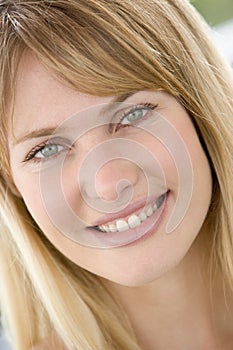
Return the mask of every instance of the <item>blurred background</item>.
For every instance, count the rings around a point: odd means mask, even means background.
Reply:
[[[215,40],[220,49],[224,55],[230,63],[233,69],[233,0],[189,0],[197,9],[202,15],[211,27],[213,27],[213,32]]]
[[[204,17],[210,25],[214,26],[228,20],[233,20],[233,0],[191,0],[191,2],[198,10]],[[233,37],[232,40],[233,42]]]
[[[233,0],[191,0],[191,2],[203,16],[211,27],[213,27],[213,35],[216,42],[222,52],[233,67]],[[1,330],[0,333],[0,350],[9,350],[10,348],[3,336],[1,336]]]

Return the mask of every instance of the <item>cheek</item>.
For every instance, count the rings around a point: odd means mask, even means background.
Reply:
[[[23,198],[25,203],[28,208],[28,209],[36,207],[41,201],[40,189],[39,184],[38,177],[33,174],[29,174],[21,173],[18,176],[16,172],[16,174],[14,177],[14,181],[20,193]]]
[[[174,209],[169,221],[168,230],[175,231],[176,225],[179,230],[177,232],[189,230],[191,233],[184,237],[184,243],[186,240],[187,246],[193,240],[198,233],[207,214],[211,199],[212,193],[212,180],[210,167],[205,152],[204,152],[195,129],[190,119],[182,108],[179,114],[169,115],[169,123],[165,119],[159,124],[155,125],[152,131],[154,136],[145,137],[143,143],[150,151],[154,153],[160,163],[165,175],[168,187],[171,190],[174,197]]]
[[[180,208],[182,214],[180,223],[174,232],[182,235],[184,244],[188,247],[191,244],[198,234],[207,215],[212,195],[212,179],[210,166],[206,155],[202,147],[195,129],[190,119],[188,118],[184,118],[181,123],[177,123],[177,130],[184,143],[189,158],[189,162],[192,172],[192,182],[189,177],[185,178],[187,174],[188,163],[181,166],[179,176],[179,182],[178,191],[182,193],[182,189],[186,194],[190,194],[187,200],[186,206],[181,205]],[[180,159],[182,165],[182,157]],[[179,153],[177,157],[180,157]],[[183,181],[180,181],[182,177]],[[177,206],[178,201],[176,203]]]
[[[43,231],[44,225],[48,226],[49,219],[44,206],[41,191],[39,179],[39,175],[35,173],[26,174],[22,174],[14,176],[14,181],[17,187],[17,188],[21,195],[28,210],[33,218],[42,229]]]
[[[166,130],[163,131],[165,135],[162,135],[162,127],[156,124],[153,128],[150,129],[150,133],[142,132],[135,136],[130,138],[135,142],[140,145],[142,152],[138,154],[138,163],[147,178],[148,184],[146,185],[150,185],[150,179],[153,178],[151,185],[155,188],[175,189],[178,185],[177,156],[173,150],[176,150],[176,146],[172,139],[167,140],[167,135]]]

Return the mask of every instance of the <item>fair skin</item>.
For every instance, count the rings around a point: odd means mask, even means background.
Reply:
[[[44,160],[41,153],[36,152],[37,163],[26,157],[37,146],[48,140],[48,136],[33,137],[22,141],[22,137],[38,129],[53,128],[67,122],[71,116],[77,114],[84,118],[87,108],[91,111],[101,111],[97,116],[100,118],[103,106],[112,102],[115,98],[90,96],[72,90],[54,77],[32,55],[26,55],[22,61],[18,70],[13,130],[15,137],[9,136],[9,146],[12,174],[17,194],[23,198],[29,211],[48,239],[67,257],[82,267],[104,278],[106,286],[123,304],[130,318],[143,349],[147,350],[162,349],[184,350],[231,349],[233,331],[230,326],[232,319],[224,304],[223,292],[217,283],[213,293],[214,309],[212,309],[206,280],[204,244],[200,230],[207,213],[211,199],[212,183],[209,165],[189,116],[175,98],[164,92],[138,92],[128,97],[126,107],[151,103],[161,113],[168,126],[172,126],[184,144],[192,170],[192,189],[189,202],[183,212],[182,219],[170,234],[166,234],[166,228],[177,200],[180,187],[184,188],[186,193],[190,188],[190,178],[186,178],[187,167],[176,168],[180,161],[179,152],[172,158],[169,148],[177,141],[173,137],[166,139],[166,132],[155,123],[155,110],[150,114],[148,106],[142,110],[148,116],[145,125],[153,134],[132,126],[128,128],[120,127],[113,135],[104,125],[83,134],[67,152],[61,175],[62,190],[70,209],[84,221],[85,226],[93,226],[96,221],[105,223],[108,216],[97,208],[101,200],[112,201],[117,199],[116,186],[121,179],[127,180],[118,187],[119,198],[126,196],[129,190],[133,190],[128,209],[133,213],[132,207],[135,203],[143,208],[148,191],[147,186],[150,182],[150,194],[157,193],[162,194],[166,183],[167,197],[159,213],[161,217],[153,232],[142,240],[131,241],[128,245],[122,243],[112,248],[91,247],[69,238],[50,219],[50,213],[45,206],[43,200],[44,193],[41,189],[39,167]],[[100,144],[118,138],[129,141],[129,146],[136,142],[144,147],[156,160],[164,176],[150,163],[151,158],[145,156],[143,172],[137,162],[115,157],[96,171],[95,178],[96,193],[90,190],[90,179],[88,175],[77,182],[77,175],[81,170],[81,165],[90,151]],[[62,144],[57,157],[46,160],[46,166],[52,174],[57,160],[64,155]],[[121,214],[113,220],[123,219],[127,216],[121,208]],[[54,202],[52,210],[59,210]],[[88,203],[83,199],[82,194],[86,195]],[[179,178],[185,179],[183,183],[179,183]],[[76,123],[77,133],[80,124]]]

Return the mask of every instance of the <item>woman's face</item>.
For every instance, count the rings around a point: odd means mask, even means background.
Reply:
[[[199,231],[206,216],[210,202],[212,185],[209,165],[190,118],[186,111],[175,98],[163,91],[143,91],[122,96],[106,97],[91,96],[72,90],[56,79],[32,55],[24,56],[18,71],[13,126],[14,136],[9,136],[10,159],[13,178],[17,189],[32,216],[47,237],[59,251],[78,265],[96,274],[118,283],[131,286],[141,285],[156,279],[179,264],[192,244]]]

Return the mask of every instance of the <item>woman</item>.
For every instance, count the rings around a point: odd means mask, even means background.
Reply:
[[[209,30],[189,3],[183,0],[137,0],[133,1],[77,0],[15,1],[1,1],[1,228],[1,309],[4,326],[15,349],[46,349],[184,349],[233,349],[232,309],[233,265],[232,250],[233,216],[232,170],[233,166],[232,72],[211,43],[208,34]]]

